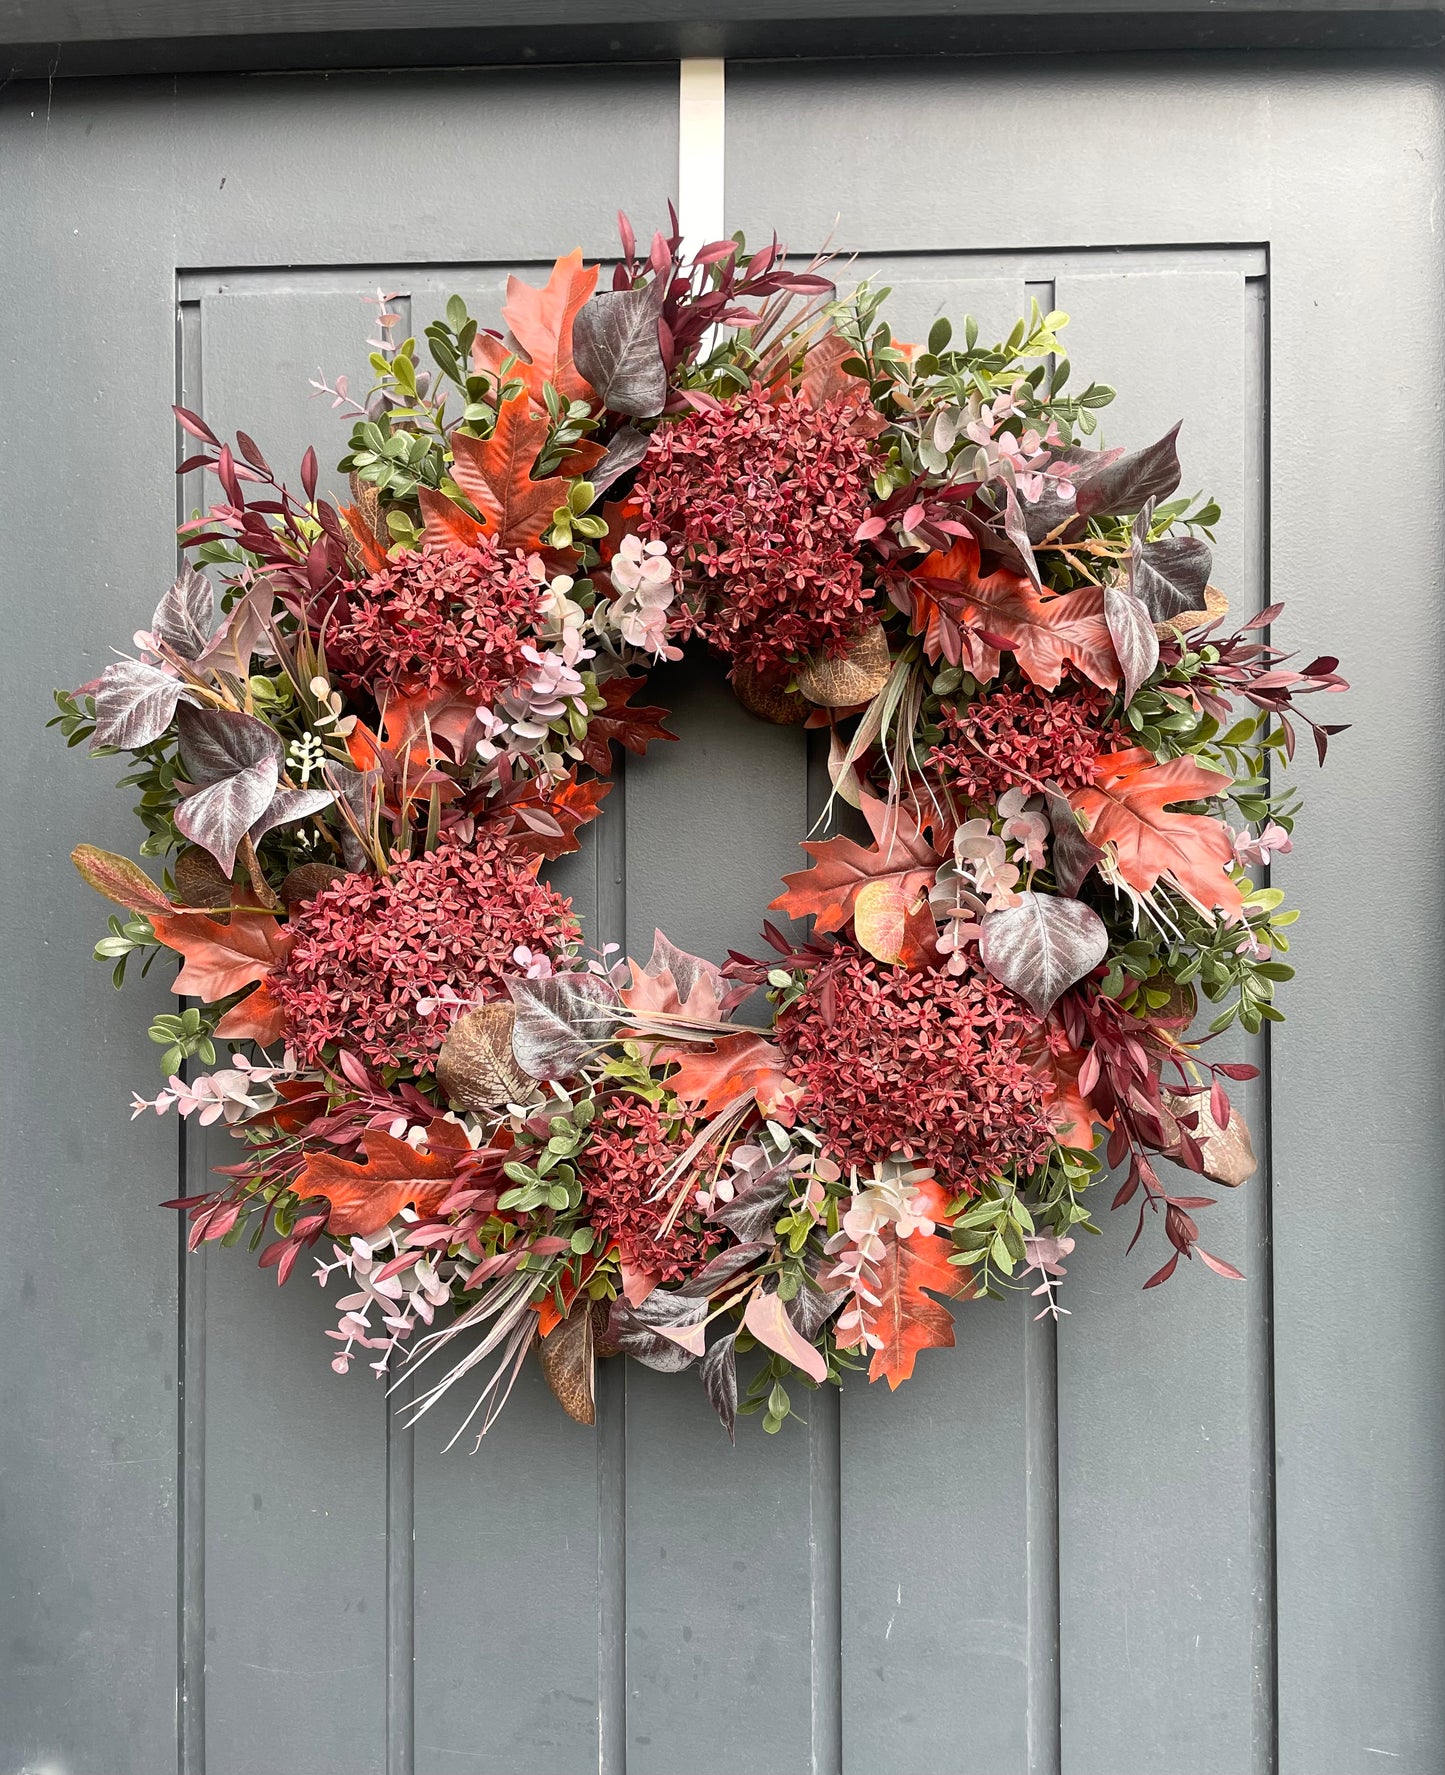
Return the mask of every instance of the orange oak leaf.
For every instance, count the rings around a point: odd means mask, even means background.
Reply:
[[[542,386],[549,381],[566,400],[595,400],[595,394],[576,367],[573,357],[573,328],[577,313],[595,291],[599,267],[584,267],[580,248],[557,259],[546,284],[539,289],[509,275],[502,317],[510,331],[510,342],[479,333],[472,348],[475,365],[497,376],[507,356],[523,358],[505,373],[523,380],[536,403],[542,404]]]
[[[532,791],[497,806],[493,824],[505,833],[514,847],[541,859],[551,860],[579,849],[578,828],[598,817],[601,803],[614,785],[596,778],[578,782],[574,771],[560,781],[544,787],[541,779]]]
[[[653,1065],[676,1062],[676,1070],[666,1079],[667,1087],[682,1100],[712,1115],[751,1090],[772,1099],[787,1086],[785,1055],[763,1036],[746,1031],[734,1035],[719,1037],[715,1043],[661,1043],[647,1054]]]
[[[486,527],[445,494],[437,490],[423,486],[417,489],[417,497],[424,521],[426,541],[441,546],[456,544],[471,547],[486,533]]]
[[[1218,908],[1230,915],[1239,913],[1242,903],[1242,891],[1226,872],[1235,854],[1230,832],[1221,821],[1206,815],[1165,811],[1174,802],[1214,798],[1228,789],[1231,780],[1185,756],[1158,763],[1141,747],[1098,756],[1094,785],[1068,791],[1069,802],[1083,818],[1090,841],[1098,846],[1111,845],[1121,878],[1139,893],[1149,893],[1163,875],[1204,911]]]
[[[996,640],[1009,646],[1026,676],[1044,689],[1057,688],[1065,665],[1072,665],[1101,689],[1116,690],[1120,680],[1119,664],[1104,613],[1102,587],[1091,586],[1044,599],[1026,578],[1001,570],[981,578],[978,543],[971,537],[958,540],[946,554],[931,554],[917,572],[925,595],[943,616],[950,619],[976,643],[985,634],[990,650]],[[987,661],[961,660],[977,677],[990,678],[994,672],[978,670]]]
[[[1061,1143],[1086,1151],[1091,1148],[1094,1127],[1108,1128],[1109,1124],[1099,1117],[1079,1088],[1079,1074],[1085,1058],[1084,1053],[1065,1046],[1055,1053],[1045,1042],[1039,1042],[1033,1069],[1045,1086],[1045,1106],[1054,1130]]]
[[[340,508],[341,515],[352,538],[356,551],[370,574],[385,571],[390,564],[385,549],[377,539],[360,508],[353,505],[345,505]]]
[[[250,1040],[267,1047],[283,1037],[285,1026],[285,1009],[271,995],[269,976],[263,978],[251,992],[228,1011],[217,1026],[214,1034],[228,1040]]]
[[[160,942],[182,954],[186,961],[172,988],[176,993],[212,1003],[261,979],[285,958],[294,939],[281,920],[265,914],[235,911],[225,926],[202,914],[181,914],[168,918],[153,918],[151,924]]]
[[[934,879],[942,858],[905,807],[880,801],[864,793],[860,804],[877,843],[867,849],[847,837],[803,842],[802,846],[814,860],[813,867],[783,876],[786,889],[770,906],[794,918],[816,916],[816,932],[823,934],[843,928],[853,917],[860,890],[871,881],[893,882],[909,906]]]
[[[413,1206],[422,1214],[434,1213],[448,1194],[455,1180],[457,1159],[471,1148],[461,1128],[439,1120],[428,1126],[428,1148],[422,1151],[380,1130],[368,1130],[360,1140],[368,1162],[356,1163],[327,1152],[311,1153],[292,1187],[299,1198],[324,1197],[330,1204],[326,1231],[338,1237],[367,1236],[383,1229],[404,1206]]]
[[[881,1304],[870,1316],[869,1329],[882,1340],[882,1347],[873,1352],[869,1370],[869,1381],[886,1378],[892,1390],[912,1376],[917,1352],[927,1347],[953,1347],[955,1339],[952,1315],[932,1294],[959,1299],[971,1298],[976,1288],[967,1270],[947,1263],[953,1247],[950,1241],[936,1234],[915,1233],[905,1240],[887,1236],[884,1258],[875,1267]]]
[[[500,406],[492,435],[482,441],[454,432],[451,439],[453,453],[452,478],[481,514],[489,532],[503,548],[533,549],[539,545],[556,509],[566,504],[570,483],[564,478],[531,479],[531,471],[549,430],[546,418],[529,412],[525,393],[520,392]]]
[[[643,686],[645,679],[630,677],[608,679],[598,687],[604,699],[604,706],[590,715],[582,750],[583,760],[602,776],[610,774],[612,766],[609,744],[614,741],[640,757],[652,741],[676,739],[662,724],[670,711],[658,706],[628,706],[630,697]]]

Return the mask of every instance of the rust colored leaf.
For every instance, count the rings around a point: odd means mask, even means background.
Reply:
[[[975,658],[962,660],[979,677],[992,677],[992,671],[980,672],[976,655],[979,635],[987,637],[986,647],[1002,642],[1012,650],[1026,676],[1044,689],[1057,688],[1065,665],[1072,665],[1097,686],[1112,691],[1120,685],[1120,668],[1104,612],[1103,589],[1087,586],[1060,596],[1044,598],[1026,578],[1001,570],[982,578],[978,542],[971,537],[959,539],[947,553],[928,556],[917,575],[926,593],[940,610],[974,638]]]
[[[891,882],[910,906],[932,882],[942,859],[907,809],[862,795],[862,809],[877,842],[868,849],[845,837],[803,842],[803,847],[814,860],[812,868],[783,876],[787,890],[770,904],[795,919],[815,915],[819,934],[839,930],[852,919],[860,891],[872,881]]]
[[[228,1011],[216,1028],[215,1034],[227,1040],[250,1040],[267,1047],[283,1038],[285,1025],[285,1010],[271,995],[269,978],[262,978],[255,989]]]
[[[435,1213],[453,1186],[458,1158],[470,1149],[464,1132],[454,1124],[438,1121],[429,1125],[429,1149],[421,1151],[381,1130],[367,1130],[361,1140],[367,1163],[356,1163],[327,1152],[310,1154],[292,1189],[302,1200],[323,1196],[330,1204],[326,1231],[336,1237],[365,1236],[381,1231],[404,1206],[414,1206],[421,1215]]]
[[[1136,891],[1147,894],[1164,875],[1200,907],[1238,913],[1242,892],[1226,872],[1235,850],[1224,823],[1207,815],[1165,811],[1174,802],[1214,798],[1229,789],[1229,779],[1185,756],[1157,764],[1150,753],[1140,747],[1098,757],[1094,785],[1069,791],[1068,800],[1087,822],[1089,841],[1098,846],[1113,845],[1120,875]]]
[[[882,1347],[874,1352],[869,1371],[870,1382],[886,1377],[892,1390],[912,1376],[917,1352],[927,1347],[953,1347],[955,1339],[952,1315],[933,1295],[959,1299],[971,1297],[975,1289],[967,1270],[947,1263],[953,1248],[950,1241],[936,1234],[915,1233],[908,1239],[887,1238],[885,1256],[876,1268],[881,1306],[874,1311],[869,1328],[883,1340]]]
[[[452,475],[456,483],[483,515],[488,531],[503,548],[536,548],[551,523],[553,511],[567,502],[570,483],[562,477],[531,480],[531,471],[549,430],[546,419],[529,411],[525,393],[519,393],[500,407],[493,435],[482,441],[454,432]]]
[[[525,381],[530,393],[540,405],[542,384],[550,382],[566,400],[595,398],[593,391],[576,366],[573,354],[573,330],[576,316],[595,290],[599,267],[584,267],[580,248],[558,259],[545,285],[538,289],[510,275],[502,315],[520,355],[508,343],[480,333],[474,344],[474,361],[495,375],[508,354],[525,358],[506,373]]]
[[[667,1085],[680,1099],[713,1115],[750,1090],[771,1097],[787,1085],[785,1055],[762,1035],[743,1031],[709,1044],[676,1042],[660,1044],[647,1052],[652,1065],[676,1062],[676,1070],[667,1078]]]
[[[426,540],[438,545],[458,544],[471,547],[486,533],[486,528],[454,501],[439,491],[428,487],[418,487],[417,497],[423,517]]]
[[[609,747],[614,741],[640,757],[652,741],[676,739],[662,724],[670,711],[658,706],[628,706],[629,700],[646,683],[642,678],[620,677],[607,680],[599,688],[605,700],[604,707],[591,715],[582,749],[583,760],[600,775],[610,775],[612,765]]]
[[[172,988],[178,994],[212,1003],[264,978],[288,953],[293,936],[279,920],[266,914],[235,911],[225,926],[202,914],[186,913],[151,920],[158,940],[181,954],[186,961]]]
[[[925,966],[936,952],[937,929],[923,892],[910,899],[896,880],[884,879],[867,882],[857,892],[854,907],[854,932],[861,947],[880,960],[913,969]]]

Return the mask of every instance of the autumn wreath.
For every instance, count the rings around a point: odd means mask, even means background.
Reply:
[[[790,1415],[790,1383],[909,1377],[919,1348],[954,1342],[947,1300],[1028,1288],[1052,1314],[1090,1188],[1107,1165],[1172,1248],[1152,1287],[1187,1257],[1238,1274],[1198,1244],[1196,1209],[1159,1161],[1231,1185],[1251,1174],[1249,1136],[1224,1087],[1253,1069],[1210,1058],[1196,994],[1219,1007],[1208,1032],[1271,1021],[1291,914],[1247,873],[1290,845],[1294,798],[1271,785],[1270,762],[1293,756],[1295,698],[1345,688],[1330,658],[1294,670],[1263,636],[1277,605],[1224,636],[1225,601],[1209,583],[1214,504],[1180,498],[1174,433],[1135,454],[1089,446],[1108,387],[1068,392],[1058,314],[1030,313],[1000,345],[937,321],[922,348],[895,342],[867,285],[840,302],[822,268],[725,240],[686,256],[674,230],[640,256],[626,223],[610,290],[574,251],[538,290],[511,278],[499,334],[452,300],[419,347],[382,303],[369,398],[317,379],[351,421],[348,505],[320,498],[313,450],[290,490],[245,433],[228,446],[194,412],[177,411],[219,501],[180,531],[187,564],[127,656],[57,703],[66,738],[125,755],[159,882],[130,860],[80,845],[80,872],[121,908],[98,947],[120,983],[132,956],[178,951],[185,1009],[151,1026],[170,1083],[142,1109],[225,1122],[241,1146],[215,1189],[183,1200],[192,1246],[245,1239],[283,1282],[305,1252],[338,1295],[333,1368],[366,1351],[378,1374],[448,1358],[412,1402],[421,1411],[466,1378],[469,1422],[485,1431],[533,1347],[565,1408],[591,1422],[595,1356],[622,1353],[665,1372],[695,1367],[730,1434],[737,1410],[761,1409],[769,1431]],[[662,709],[637,703],[647,669],[697,638],[725,662],[740,701],[760,717],[824,729],[837,811],[855,834],[805,838],[810,858],[773,905],[795,923],[765,926],[766,957],[705,961],[658,938],[645,962],[594,953],[540,865],[572,848],[607,792],[613,751],[666,739]],[[735,1020],[764,993],[771,1024]]]

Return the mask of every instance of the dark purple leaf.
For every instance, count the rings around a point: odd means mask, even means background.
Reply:
[[[607,1338],[622,1352],[663,1374],[679,1372],[697,1360],[696,1356],[657,1327],[664,1327],[672,1331],[688,1331],[701,1325],[708,1312],[708,1299],[680,1299],[675,1292],[659,1288],[635,1307],[620,1297],[612,1303]]]
[[[184,659],[196,661],[206,649],[214,613],[214,595],[210,582],[187,563],[176,580],[163,596],[156,608],[151,623],[151,631]]]
[[[1147,500],[1167,497],[1179,484],[1181,473],[1175,444],[1180,427],[1177,423],[1164,438],[1143,450],[1121,457],[1077,482],[1077,509],[1081,517],[1094,517],[1136,512]]]
[[[1202,540],[1187,536],[1162,538],[1153,542],[1136,541],[1130,557],[1130,587],[1156,623],[1166,621],[1187,611],[1205,609],[1205,595],[1212,563],[1212,552]]]
[[[285,755],[281,739],[267,723],[238,711],[184,706],[177,713],[180,761],[190,782],[205,787],[256,765],[269,758],[275,762],[277,777]]]
[[[516,1010],[512,1049],[518,1064],[529,1077],[540,1080],[559,1080],[574,1076],[586,1061],[617,1029],[620,1001],[613,986],[600,976],[579,972],[538,979],[509,979],[506,983]]]
[[[236,849],[251,827],[263,816],[277,791],[278,769],[275,757],[267,756],[257,763],[213,783],[179,802],[174,817],[177,828],[193,843],[208,851],[228,875],[234,870]]]
[[[788,1314],[799,1334],[809,1343],[815,1343],[822,1328],[842,1306],[846,1298],[846,1290],[827,1291],[805,1278],[797,1295],[785,1305]]]
[[[729,1202],[716,1204],[707,1218],[726,1227],[743,1241],[770,1239],[782,1204],[792,1190],[791,1177],[787,1164],[783,1162],[761,1175]]]
[[[268,808],[248,831],[253,844],[257,844],[266,833],[279,826],[289,824],[313,815],[333,804],[336,798],[332,791],[323,789],[280,789],[274,796]]]
[[[1103,852],[1086,837],[1069,802],[1056,784],[1046,784],[1045,795],[1048,813],[1053,833],[1052,854],[1055,880],[1066,895],[1075,895],[1089,873],[1102,858]]]
[[[576,315],[573,330],[573,350],[575,365],[609,410],[642,419],[659,415],[667,399],[667,372],[659,341],[659,306],[656,285],[631,290],[603,292],[588,300]]]
[[[718,1254],[674,1290],[666,1291],[670,1298],[680,1300],[707,1299],[719,1293],[737,1276],[771,1250],[771,1242],[743,1242]]]
[[[336,791],[337,799],[350,813],[351,819],[342,817],[339,823],[344,862],[349,870],[358,871],[366,867],[368,855],[356,828],[362,833],[371,832],[373,807],[380,775],[377,769],[362,772],[333,760],[327,760],[323,768],[323,780]]]
[[[96,721],[93,744],[130,750],[142,747],[162,737],[175,716],[178,702],[187,693],[183,680],[152,665],[125,658],[105,667],[95,691]]]
[[[1036,588],[1041,586],[1040,576],[1033,552],[1026,522],[1013,488],[1007,488],[1006,493],[1004,515],[1004,532],[1016,550],[1022,565],[1022,570]]]
[[[1098,914],[1076,899],[1026,892],[1017,906],[985,914],[979,950],[988,973],[1028,1003],[1039,1017],[1043,1017],[1062,993],[1091,971],[1108,949],[1108,931]]]
[[[735,1424],[738,1394],[735,1347],[736,1332],[732,1332],[717,1341],[709,1347],[701,1362],[701,1378],[709,1400],[728,1434],[731,1441],[735,1442]]]
[[[1105,618],[1123,674],[1124,704],[1128,704],[1159,663],[1159,640],[1150,613],[1133,591],[1125,587],[1113,584],[1105,586],[1103,597]]]
[[[603,458],[591,472],[588,478],[599,496],[639,464],[648,451],[650,436],[631,426],[624,426],[615,433]]]

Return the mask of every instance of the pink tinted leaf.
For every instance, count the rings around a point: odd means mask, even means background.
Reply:
[[[1193,1250],[1207,1266],[1220,1275],[1228,1279],[1244,1280],[1243,1272],[1231,1264],[1214,1256],[1196,1244]]]
[[[826,1377],[827,1369],[823,1358],[817,1349],[802,1338],[786,1312],[784,1304],[777,1294],[758,1291],[750,1297],[744,1316],[744,1325],[759,1342],[791,1362],[802,1372],[821,1384]]]
[[[1156,1287],[1169,1279],[1175,1271],[1180,1256],[1176,1251],[1167,1262],[1147,1280],[1143,1286],[1146,1290]]]

